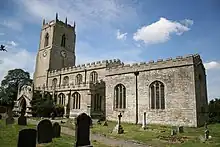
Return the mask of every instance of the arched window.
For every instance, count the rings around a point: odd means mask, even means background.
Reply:
[[[81,74],[77,74],[76,79],[76,85],[78,85],[82,83],[82,75]]]
[[[52,81],[52,87],[55,88],[57,84],[57,78],[54,78]]]
[[[126,107],[126,89],[124,85],[120,84],[119,84],[115,86],[114,90],[115,104],[115,108],[118,109],[116,108],[121,109],[125,109]]]
[[[77,92],[76,92],[72,94],[73,100],[73,109],[80,109],[80,94]]]
[[[162,82],[158,81],[154,81],[154,82],[150,84],[150,101],[151,109],[165,109],[165,99],[164,88],[164,84]]]
[[[65,34],[62,35],[61,46],[64,47],[65,47],[66,39]]]
[[[98,78],[98,73],[95,71],[94,71],[90,73],[90,82],[94,83],[97,82]]]
[[[65,103],[65,95],[62,93],[60,93],[58,97],[59,99],[59,104],[63,105],[64,107]]]
[[[67,76],[66,75],[63,79],[63,85],[65,86],[69,84],[69,77]]]
[[[50,34],[46,33],[45,38],[44,47],[48,46],[49,44],[49,35]]]

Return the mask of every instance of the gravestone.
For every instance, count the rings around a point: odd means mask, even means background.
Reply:
[[[79,115],[76,120],[76,127],[75,131],[76,141],[76,145],[75,145],[76,147],[83,146],[89,146],[90,144],[90,127],[92,124],[92,119],[87,114],[83,113]]]
[[[102,125],[101,124],[100,118],[97,122],[98,125]]]
[[[121,112],[118,116],[118,122],[114,129],[113,128],[113,133],[122,134],[124,133],[123,126],[122,128],[121,121],[121,116],[122,118]]]
[[[146,124],[147,126],[146,118],[146,112],[144,112],[143,116],[142,129],[145,129],[143,130],[147,129],[147,128]]]
[[[207,128],[205,131],[205,139],[208,140],[209,138],[209,130]]]
[[[103,126],[108,126],[108,124],[106,120],[105,120],[103,124]]]
[[[180,126],[176,129],[178,129],[178,133],[183,133],[184,131],[183,126]]]
[[[6,119],[6,125],[13,124],[14,123],[14,119],[12,115],[12,111],[13,110],[9,109],[7,115],[8,113],[8,117]]]
[[[177,130],[175,126],[172,126],[171,131],[171,136],[173,136],[177,134]]]
[[[27,120],[26,116],[23,115],[25,115],[25,111],[23,111],[22,110],[21,115],[18,119],[18,125],[27,125]]]
[[[53,134],[52,124],[50,120],[46,119],[42,120],[41,120],[37,126],[37,139],[39,144],[42,143],[47,143],[52,142],[52,138]]]
[[[61,129],[61,127],[58,122],[55,122],[52,127],[53,127],[53,138],[57,138],[60,137]]]
[[[36,147],[36,143],[37,131],[34,129],[24,129],[20,131],[19,130],[19,134],[17,147]]]

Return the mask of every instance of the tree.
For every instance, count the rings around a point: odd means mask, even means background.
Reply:
[[[209,104],[209,117],[211,122],[220,122],[220,99],[215,98],[217,99],[213,100],[211,100]]]
[[[1,45],[0,47],[0,51],[6,51],[7,53],[7,50],[6,50],[4,45]]]
[[[27,84],[31,84],[32,83],[32,79],[30,79],[30,74],[21,69],[12,69],[14,70],[9,70],[7,75],[4,78],[1,83],[0,94],[0,96],[1,104],[6,106],[9,107],[13,108],[14,104],[15,99],[16,100],[19,88]]]

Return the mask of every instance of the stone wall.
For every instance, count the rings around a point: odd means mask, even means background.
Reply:
[[[138,123],[142,122],[143,115],[144,111],[148,113],[148,122],[158,124],[178,125],[191,126],[197,126],[196,105],[195,83],[194,76],[194,56],[189,56],[178,61],[172,60],[167,61],[164,63],[161,62],[152,66],[148,65],[137,68],[137,65],[125,68],[120,70],[116,68],[108,70],[105,80],[106,84],[106,111],[107,119],[116,121],[119,111],[113,110],[114,98],[114,87],[119,83],[123,84],[126,88],[126,104],[127,106],[125,110],[121,110],[123,116],[121,121],[135,123],[136,121],[136,115],[138,115]],[[150,110],[149,85],[156,80],[161,81],[165,86],[165,110]],[[134,71],[140,71],[137,78],[138,84],[138,113],[136,113],[136,86],[136,82],[135,78]]]

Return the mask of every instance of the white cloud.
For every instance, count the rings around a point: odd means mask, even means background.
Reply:
[[[7,45],[15,47],[19,45],[15,42],[13,41],[9,41],[8,40]]]
[[[8,19],[10,20],[5,20],[2,22],[0,22],[0,26],[1,25],[8,28],[18,31],[22,31],[23,26],[22,25],[20,22],[12,19]]]
[[[118,40],[126,40],[127,36],[127,33],[121,33],[120,30],[117,30],[116,37]]]
[[[190,30],[191,29],[187,26],[194,24],[192,20],[184,19],[186,20],[182,21],[182,24],[178,22],[174,21],[168,20],[167,19],[162,17],[159,21],[156,22],[146,26],[141,27],[143,28],[138,29],[136,33],[134,33],[133,39],[136,41],[144,41],[144,43],[148,44],[152,44],[163,43],[167,41],[171,38],[171,34],[181,35],[185,32]]]
[[[34,71],[35,61],[35,53],[28,52],[26,49],[14,48],[14,46],[10,46],[12,47],[8,47],[8,52],[1,52],[0,55],[0,60],[1,58],[0,65],[0,81],[5,77],[3,76],[7,75],[8,70],[14,69],[15,68],[19,68],[24,69],[24,70],[29,72],[32,78],[33,75],[32,75]]]
[[[220,69],[220,63],[215,61],[211,61],[211,62],[204,63],[204,65],[207,70],[216,69]]]
[[[4,33],[0,33],[0,36],[6,35]]]

